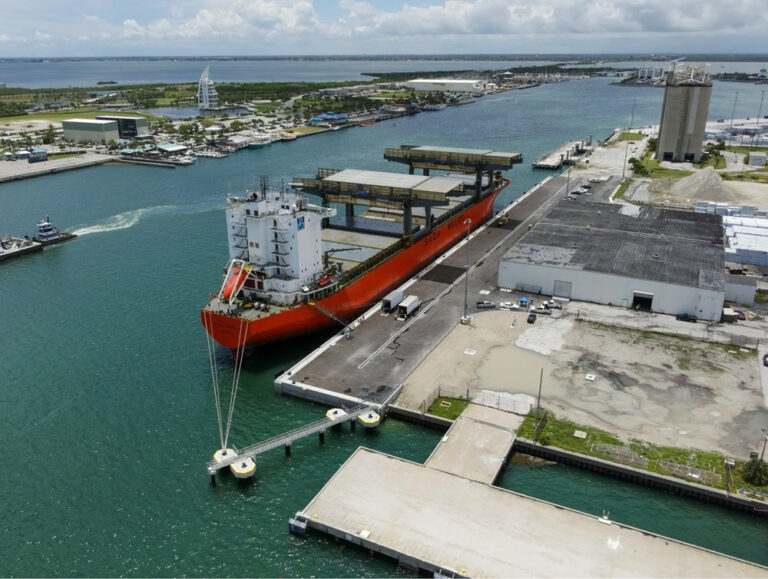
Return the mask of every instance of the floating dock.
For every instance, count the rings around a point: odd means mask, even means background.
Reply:
[[[606,518],[586,514],[360,447],[312,500],[290,523],[292,531],[299,534],[309,528],[391,558],[407,569],[442,577],[575,577],[745,577],[766,576],[767,568],[613,522]]]
[[[591,151],[591,135],[588,139],[579,141],[569,141],[533,162],[533,167],[545,169],[557,169],[566,164],[574,164],[583,158],[584,155]]]

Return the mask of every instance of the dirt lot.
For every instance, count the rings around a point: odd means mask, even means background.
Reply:
[[[740,458],[747,457],[750,450],[759,450],[761,427],[768,427],[768,417],[760,380],[760,361],[755,353],[700,341],[576,320],[576,312],[566,309],[559,317],[539,316],[535,324],[526,324],[526,314],[509,311],[475,313],[471,326],[457,326],[407,380],[398,404],[417,409],[439,385],[446,392],[478,394],[483,389],[537,396],[540,373],[543,368],[542,404],[559,416],[607,430],[626,440],[635,438],[659,444],[719,451]]]

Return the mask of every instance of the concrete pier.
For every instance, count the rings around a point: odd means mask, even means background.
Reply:
[[[523,417],[492,408],[470,404],[453,424],[425,463],[425,466],[485,484],[492,484],[505,464],[508,456],[512,451],[515,440],[515,432],[522,422]]]
[[[462,242],[406,284],[406,293],[418,295],[422,304],[414,316],[405,321],[397,321],[393,315],[384,315],[377,305],[352,324],[351,340],[338,335],[275,379],[275,388],[277,392],[332,405],[381,404],[394,398],[404,380],[458,322],[464,311],[464,273],[467,261],[467,246]],[[469,261],[470,265],[468,313],[475,313],[481,290],[492,289],[496,284],[498,260],[505,250],[520,238],[528,228],[564,196],[567,180],[565,176],[558,176],[548,179],[516,201],[504,215],[472,234],[469,243]]]
[[[360,447],[293,521],[394,559],[401,565],[413,570],[450,576],[488,577],[572,577],[576,576],[711,577],[766,577],[767,568],[612,522],[601,517],[588,515]]]
[[[93,166],[115,161],[114,157],[110,155],[91,153],[69,157],[52,159],[35,163],[29,163],[24,160],[0,162],[0,183],[34,177]]]
[[[534,168],[553,169],[557,169],[561,167],[565,164],[575,164],[592,146],[586,141],[574,141],[569,141],[533,162]]]

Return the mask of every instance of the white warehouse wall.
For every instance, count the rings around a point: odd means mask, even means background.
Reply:
[[[581,270],[549,267],[540,265],[523,264],[502,260],[499,266],[498,283],[500,287],[515,288],[519,282],[527,286],[541,286],[541,294],[554,295],[555,280],[571,282],[571,295],[566,297],[576,300],[626,307],[632,306],[634,292],[650,293],[654,295],[652,306],[654,312],[674,315],[684,313],[692,314],[702,319],[712,321],[720,321],[724,300],[724,291],[718,291],[675,285],[662,282],[637,279]]]

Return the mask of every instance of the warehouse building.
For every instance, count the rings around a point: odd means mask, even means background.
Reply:
[[[498,286],[529,292],[667,314],[689,314],[705,320],[720,321],[725,295],[725,279],[722,216],[604,203],[561,202],[500,259]]]
[[[101,115],[95,118],[102,120],[111,120],[117,122],[118,133],[120,139],[129,140],[135,138],[139,138],[149,136],[149,129],[146,117],[135,116]]]
[[[118,124],[115,120],[73,118],[62,121],[63,133],[64,138],[73,140],[77,142],[103,144],[119,140]]]
[[[486,89],[486,82],[479,80],[441,79],[415,79],[405,82],[406,86],[416,91],[439,92],[457,92],[478,94],[482,94]]]

